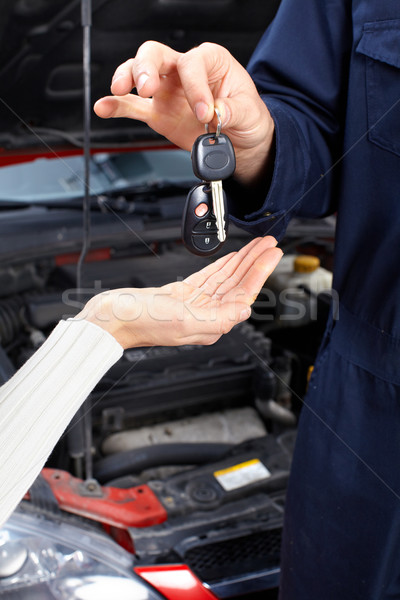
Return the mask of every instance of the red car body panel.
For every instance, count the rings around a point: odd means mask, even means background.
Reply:
[[[216,600],[217,598],[211,591],[206,588],[187,566],[183,565],[160,565],[162,566],[136,567],[135,572],[143,578],[161,593],[169,600],[200,600]]]

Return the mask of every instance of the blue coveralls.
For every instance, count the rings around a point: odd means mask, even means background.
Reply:
[[[400,600],[400,0],[283,0],[277,16],[261,40],[248,67],[276,124],[276,158],[271,186],[261,209],[246,215],[233,208],[233,220],[257,235],[271,233],[281,238],[288,220],[294,215],[319,216],[333,210],[338,210],[334,283],[340,299],[339,319],[330,323],[314,369],[301,417],[288,495],[284,533],[281,586],[281,600]]]

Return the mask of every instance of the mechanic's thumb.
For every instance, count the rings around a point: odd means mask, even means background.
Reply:
[[[247,103],[243,102],[243,99],[231,98],[218,98],[215,102],[215,106],[219,111],[223,130],[224,129],[233,129],[239,130],[245,128],[246,121],[248,121],[248,111],[251,110]],[[214,118],[213,123],[217,124],[217,120]]]

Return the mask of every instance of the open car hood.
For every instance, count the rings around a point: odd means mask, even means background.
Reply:
[[[0,29],[0,161],[11,154],[37,155],[56,150],[81,147],[83,136],[83,89],[81,0],[1,0]],[[92,102],[109,92],[111,78],[117,65],[135,55],[137,48],[146,40],[153,39],[169,45],[179,51],[185,51],[205,41],[212,41],[226,46],[242,64],[246,64],[258,40],[276,12],[280,0],[157,0],[92,0],[91,61]],[[161,143],[162,139],[141,122],[122,119],[101,120],[93,114],[91,129],[91,146],[103,149],[149,143]]]

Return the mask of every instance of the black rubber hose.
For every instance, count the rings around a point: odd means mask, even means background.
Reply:
[[[33,505],[39,509],[54,514],[60,514],[61,512],[58,502],[49,484],[43,476],[40,473],[29,490],[30,500]]]
[[[0,342],[3,346],[7,346],[17,335],[24,325],[23,306],[23,302],[22,298],[13,297],[5,300],[0,301]]]
[[[101,483],[112,479],[126,475],[140,473],[146,469],[163,466],[180,465],[197,465],[219,459],[232,449],[234,445],[223,443],[170,443],[138,448],[124,452],[117,453],[99,460],[94,463],[94,476]]]
[[[0,386],[9,380],[15,372],[16,370],[4,349],[0,343]]]

